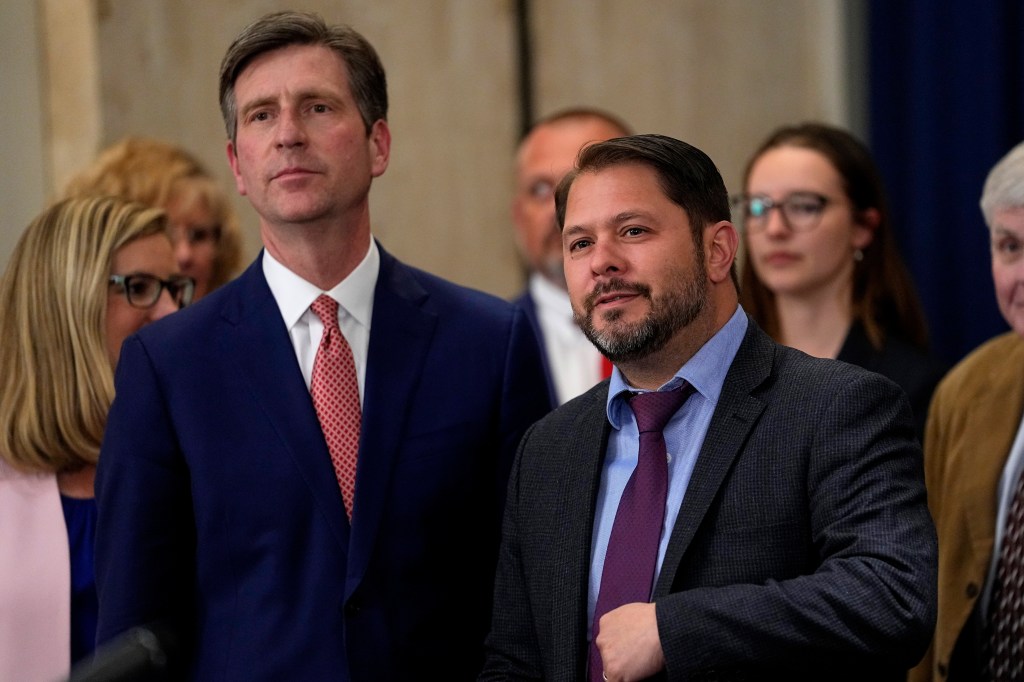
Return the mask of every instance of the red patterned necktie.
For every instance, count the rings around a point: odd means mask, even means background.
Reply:
[[[331,457],[349,520],[352,518],[361,417],[358,383],[352,351],[338,324],[338,303],[326,294],[321,294],[310,307],[323,323],[324,331],[314,362],[311,384],[311,394],[316,411]]]
[[[664,427],[693,391],[693,387],[687,383],[675,390],[635,394],[628,401],[635,415],[639,432],[639,451],[637,464],[622,493],[610,534],[592,626],[589,667],[589,677],[592,682],[602,682],[603,668],[596,642],[601,615],[627,603],[646,602],[650,599],[665,511],[668,483],[667,449],[663,433]]]
[[[995,583],[990,604],[989,633],[989,667],[990,679],[994,682],[1007,682],[1024,680],[1024,475],[1020,475],[1016,484],[1007,515],[1005,530],[997,566]]]

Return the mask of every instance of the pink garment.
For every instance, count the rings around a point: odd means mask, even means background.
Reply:
[[[70,562],[67,532],[55,476],[24,474],[13,470],[0,460],[0,680],[17,680],[25,682],[52,682],[68,675],[70,666]]]

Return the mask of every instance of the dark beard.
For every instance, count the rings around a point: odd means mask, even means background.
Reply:
[[[703,263],[695,264],[689,277],[685,272],[675,278],[667,292],[656,299],[652,298],[650,286],[614,279],[597,288],[585,298],[583,315],[574,310],[574,319],[587,338],[613,363],[637,361],[663,349],[679,330],[694,322],[709,305],[708,285],[704,275]],[[604,321],[612,324],[602,331],[597,331],[593,323],[594,307],[596,298],[611,291],[632,292],[650,300],[650,310],[643,320],[632,323],[613,324],[622,316],[622,311],[614,310],[604,313]]]

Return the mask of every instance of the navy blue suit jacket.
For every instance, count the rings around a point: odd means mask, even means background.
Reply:
[[[541,349],[541,355],[551,403],[557,406],[559,401],[551,367],[551,360],[547,355],[543,331],[535,302],[528,288],[511,301],[522,310],[534,333]]]
[[[117,396],[111,409],[97,476],[97,579],[100,601],[99,641],[107,640],[133,626],[153,622],[167,623],[180,639],[186,671],[197,680],[399,680],[435,673],[449,679],[471,679],[479,668],[489,615],[502,504],[513,453],[524,430],[550,409],[537,343],[520,310],[495,297],[460,287],[400,263],[382,250],[370,335],[353,524],[348,523],[324,438],[286,329],[257,259],[240,277],[193,306],[146,327],[125,342],[117,370]]]

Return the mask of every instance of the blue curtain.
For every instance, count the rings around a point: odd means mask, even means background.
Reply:
[[[869,7],[869,143],[883,174],[893,213],[896,236],[916,283],[929,320],[933,351],[952,364],[983,341],[1008,329],[996,306],[991,277],[987,230],[977,203],[989,168],[1024,137],[1024,4],[1019,0],[871,0]]]

